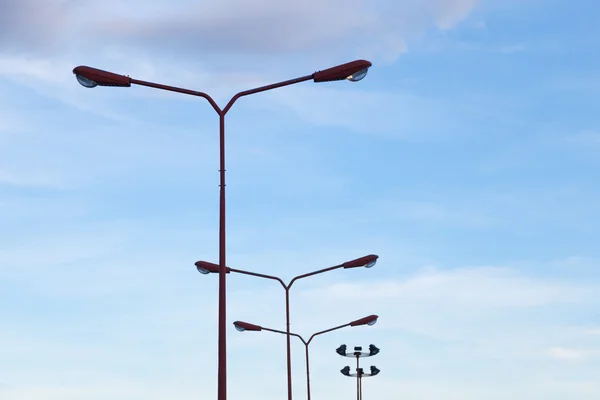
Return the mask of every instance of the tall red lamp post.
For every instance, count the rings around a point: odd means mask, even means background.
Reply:
[[[354,82],[363,80],[372,64],[365,60],[357,60],[297,78],[240,92],[233,96],[222,110],[210,96],[203,92],[155,83],[131,78],[126,76],[86,66],[77,66],[73,71],[79,83],[84,87],[91,88],[99,86],[130,87],[132,84],[201,97],[207,100],[219,116],[220,126],[220,191],[219,214],[219,264],[222,268],[219,278],[218,354],[218,400],[226,400],[227,395],[226,364],[226,279],[225,275],[226,257],[225,212],[225,116],[236,101],[242,97],[310,80],[317,83],[322,82],[348,80]]]
[[[378,316],[376,315],[371,315],[357,320],[312,334],[307,342],[300,334],[281,331],[252,324],[240,321],[237,321],[233,323],[235,327],[238,331],[266,331],[283,334],[286,334],[288,338],[294,336],[300,339],[305,346],[305,353],[307,392],[307,400],[311,400],[310,385],[309,351],[309,345],[314,337],[330,332],[347,327],[361,326],[364,325],[372,326],[377,322]],[[288,366],[290,361],[288,358]]]
[[[279,277],[237,269],[226,267],[224,273],[230,273],[232,272],[256,277],[278,281],[285,290],[286,324],[287,340],[287,369],[288,391],[288,400],[292,400],[291,356],[290,323],[289,292],[294,282],[300,279],[331,271],[342,268],[346,269],[362,267],[369,268],[373,267],[377,263],[378,255],[371,254],[341,264],[300,275],[295,277],[287,284]],[[223,271],[219,265],[204,261],[198,261],[195,264],[198,271],[203,274],[215,273],[219,273]]]

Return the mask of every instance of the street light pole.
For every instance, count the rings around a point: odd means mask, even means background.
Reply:
[[[219,209],[219,264],[222,270],[219,274],[218,321],[218,400],[226,400],[227,396],[226,367],[226,278],[225,274],[226,262],[226,232],[225,213],[226,209],[225,192],[225,116],[236,101],[241,97],[282,87],[306,81],[322,82],[346,80],[355,82],[364,78],[372,64],[365,60],[357,60],[308,75],[293,79],[240,92],[233,96],[222,110],[210,96],[202,92],[150,82],[135,79],[122,75],[86,66],[79,66],[72,70],[81,85],[88,88],[100,86],[130,87],[132,84],[201,97],[207,100],[219,116],[220,132],[219,136],[220,148],[219,178],[220,184]],[[288,395],[288,400],[292,400],[291,391]]]
[[[372,326],[377,322],[378,316],[376,315],[370,315],[370,316],[328,329],[312,334],[307,342],[301,335],[287,331],[282,331],[248,323],[240,321],[235,321],[233,324],[238,331],[262,331],[262,330],[286,335],[288,339],[292,336],[299,338],[305,346],[306,379],[307,385],[307,400],[311,399],[310,385],[309,350],[309,346],[312,340],[317,336],[340,329],[350,326],[358,326],[365,325]]]
[[[362,347],[358,346],[354,348],[354,352],[349,354],[346,350],[347,346],[343,344],[335,350],[339,355],[347,357],[356,357],[356,373],[350,373],[350,367],[346,366],[339,371],[344,375],[350,377],[356,377],[357,381],[357,400],[362,400],[362,381],[363,377],[367,377],[376,376],[380,371],[377,367],[372,365],[370,368],[371,373],[365,373],[362,367],[360,369],[359,361],[361,357],[370,357],[378,354],[380,350],[373,344],[369,345],[369,352],[362,352]]]
[[[356,357],[356,362],[357,362],[356,366],[357,376],[357,400],[361,400],[362,395],[361,386],[361,378],[362,372],[359,367],[359,357]]]
[[[287,335],[286,342],[287,375],[288,387],[288,400],[292,400],[292,383],[291,360],[291,343],[290,336],[294,336],[290,334],[290,297],[289,293],[291,288],[295,281],[308,277],[327,272],[342,268],[346,269],[362,267],[369,268],[373,267],[377,263],[378,256],[371,254],[334,266],[304,274],[295,277],[287,284],[279,277],[232,268],[228,267],[224,269],[225,273],[230,273],[232,272],[276,281],[280,283],[285,292],[286,328]],[[220,277],[223,270],[219,265],[204,261],[198,261],[195,264],[198,271],[203,274],[218,273]]]

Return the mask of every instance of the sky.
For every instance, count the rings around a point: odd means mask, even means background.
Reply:
[[[354,59],[369,59],[374,65],[361,82],[303,83],[239,99],[226,118],[227,198],[227,264],[234,268],[275,275],[286,279],[372,253],[380,256],[375,268],[338,270],[298,281],[291,289],[291,330],[304,336],[372,314],[381,317],[373,327],[348,327],[315,338],[310,346],[312,399],[354,398],[356,383],[338,371],[353,361],[336,355],[335,348],[375,345],[382,351],[361,366],[377,365],[381,373],[363,382],[364,398],[420,400],[600,399],[600,188],[600,64],[597,2],[545,0],[253,0],[194,1],[190,0],[0,0],[0,396],[3,400],[138,399],[215,399],[217,391],[217,276],[198,274],[195,260],[218,261],[218,116],[204,99],[142,87],[85,89],[71,74],[75,66],[86,65],[145,80],[207,92],[222,106],[238,91],[306,75]],[[228,399],[273,400],[286,398],[285,336],[267,332],[237,332],[231,322],[238,320],[285,331],[284,290],[275,282],[230,273],[227,279]],[[292,350],[294,399],[306,398],[304,346],[294,339]]]

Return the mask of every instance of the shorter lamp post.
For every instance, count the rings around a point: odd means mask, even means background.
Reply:
[[[310,380],[309,357],[309,345],[314,337],[333,331],[350,326],[350,327],[366,325],[371,326],[377,322],[378,316],[376,315],[371,315],[355,321],[318,332],[312,334],[307,341],[300,335],[295,333],[289,333],[287,332],[264,327],[240,321],[236,321],[233,323],[236,329],[241,332],[246,331],[267,331],[296,337],[300,339],[305,346],[306,368],[307,394],[307,399],[311,400],[310,389]]]
[[[377,375],[380,371],[376,366],[370,366],[370,373],[365,373],[363,369],[359,365],[359,359],[362,357],[369,357],[378,354],[380,350],[373,344],[369,345],[369,352],[362,352],[362,347],[358,346],[354,348],[354,352],[348,353],[346,344],[343,344],[335,350],[339,355],[347,357],[356,357],[356,373],[350,373],[350,367],[346,366],[339,371],[344,375],[350,377],[357,377],[357,400],[362,400],[362,377],[368,377]]]
[[[286,327],[287,341],[287,362],[288,400],[292,400],[291,360],[290,327],[290,297],[289,293],[291,288],[295,281],[312,276],[339,269],[370,268],[375,265],[379,257],[378,255],[371,254],[359,258],[344,262],[344,263],[300,275],[295,277],[287,284],[280,278],[275,276],[238,269],[227,267],[225,269],[225,274],[236,273],[266,279],[278,281],[284,289],[285,293]],[[221,270],[220,265],[205,261],[197,261],[195,265],[198,271],[202,274],[216,273],[220,275]]]

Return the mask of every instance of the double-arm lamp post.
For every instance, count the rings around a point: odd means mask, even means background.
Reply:
[[[350,327],[366,325],[371,326],[377,322],[378,316],[376,315],[371,315],[357,320],[312,334],[307,342],[301,335],[295,333],[291,333],[264,327],[240,321],[237,321],[233,323],[235,327],[238,331],[266,331],[283,334],[286,334],[288,338],[294,336],[300,339],[305,346],[305,353],[307,392],[307,400],[311,400],[310,387],[309,351],[309,345],[314,337],[346,327],[350,326]],[[288,359],[288,367],[290,367],[290,359]]]
[[[285,290],[286,329],[287,337],[287,368],[288,390],[288,400],[292,400],[291,356],[290,329],[290,321],[289,292],[294,282],[300,279],[342,268],[346,269],[362,267],[371,268],[377,263],[378,255],[369,255],[345,262],[341,264],[300,275],[295,277],[287,285],[281,278],[274,276],[242,270],[226,267],[224,273],[231,273],[231,272],[278,281]],[[195,264],[198,271],[203,274],[218,273],[223,271],[219,265],[204,261],[198,261]]]
[[[77,66],[73,71],[79,83],[84,87],[91,88],[99,86],[129,87],[133,85],[139,85],[174,92],[201,97],[207,100],[219,116],[220,126],[220,191],[219,214],[219,264],[222,268],[219,277],[218,356],[218,400],[226,400],[227,395],[226,362],[226,279],[225,275],[226,257],[225,212],[225,116],[236,101],[242,97],[310,80],[317,83],[323,82],[347,80],[354,82],[359,81],[364,78],[372,64],[365,60],[358,60],[316,72],[309,75],[240,92],[234,95],[222,110],[209,95],[203,92],[145,81],[86,66]]]

